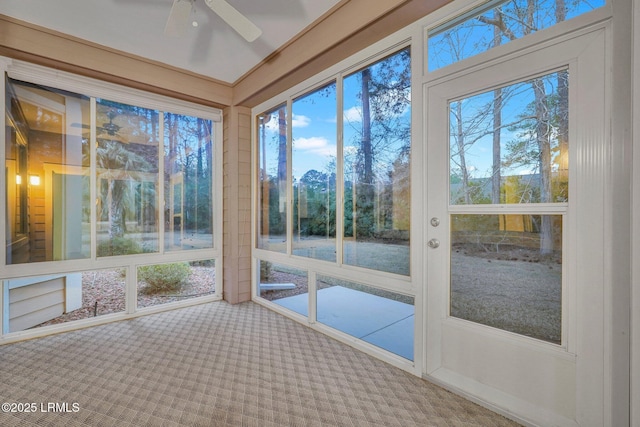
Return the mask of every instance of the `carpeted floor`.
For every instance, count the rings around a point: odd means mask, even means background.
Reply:
[[[517,424],[416,377],[253,303],[230,305],[224,302],[215,302],[0,347],[0,403],[9,403],[8,410],[23,410],[19,413],[6,412],[7,404],[0,413],[0,426],[290,426],[512,426]]]

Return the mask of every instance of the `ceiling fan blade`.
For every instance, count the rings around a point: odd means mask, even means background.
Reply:
[[[164,31],[165,35],[173,37],[178,37],[184,35],[187,29],[193,5],[193,0],[174,0]]]
[[[205,4],[221,17],[224,21],[249,42],[252,42],[260,36],[262,32],[259,28],[227,2],[224,0],[204,0]]]

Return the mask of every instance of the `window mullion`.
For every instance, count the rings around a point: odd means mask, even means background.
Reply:
[[[159,160],[158,165],[157,189],[158,199],[158,225],[159,223],[158,232],[158,251],[161,255],[165,253],[165,244],[164,240],[165,236],[165,211],[164,206],[165,202],[164,185],[164,112],[159,110],[159,133],[158,156]]]
[[[292,253],[293,247],[293,195],[292,156],[292,147],[293,143],[292,138],[292,101],[290,97],[286,104],[286,121],[287,125],[286,130],[287,137],[286,152],[286,164],[287,176],[286,181],[287,185],[286,194],[286,216],[287,220],[286,225],[286,252],[289,257]]]
[[[336,130],[337,134],[336,137],[337,148],[336,146],[336,261],[338,265],[342,265],[343,261],[344,214],[344,174],[343,143],[343,122],[344,118],[342,112],[344,111],[343,92],[343,76],[341,73],[336,79],[336,119],[337,123]]]
[[[97,110],[95,97],[90,97],[90,139],[89,143],[90,153],[90,200],[92,200],[90,211],[91,218],[90,223],[91,259],[95,260],[97,256],[97,224],[98,220],[97,215],[97,205],[98,201],[97,184],[97,150],[96,112]]]

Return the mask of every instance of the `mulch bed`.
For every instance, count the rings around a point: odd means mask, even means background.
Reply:
[[[40,324],[34,327],[51,325],[113,313],[125,312],[125,278],[122,269],[102,270],[82,273],[82,307]],[[147,307],[212,294],[215,289],[215,269],[208,267],[198,267],[192,266],[190,277],[177,294],[170,295],[162,294],[145,294],[144,289],[144,281],[138,290],[138,307]]]

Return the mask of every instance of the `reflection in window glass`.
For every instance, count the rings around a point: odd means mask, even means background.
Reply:
[[[158,251],[158,208],[157,191],[158,179],[159,115],[158,111],[128,105],[105,100],[97,100],[97,133],[96,164],[98,198],[97,215],[97,256],[120,255]]]
[[[343,128],[344,150],[344,263],[369,268],[405,275],[409,275],[410,185],[411,99],[410,50],[405,49],[349,76],[344,79],[344,124]]]
[[[6,88],[7,97],[5,141],[7,264],[89,258],[91,245],[90,229],[89,156],[89,99],[81,95],[51,88],[7,79]]]
[[[215,294],[216,272],[214,260],[205,260],[141,266],[137,270],[137,307],[146,307]]]
[[[295,100],[292,107],[293,155],[292,153],[294,206],[293,213],[293,254],[330,261],[336,261],[336,126],[335,122],[336,94],[336,85],[333,83]]]
[[[322,275],[318,275],[317,282],[317,321],[410,360],[413,360],[414,346],[414,298],[380,289]]]
[[[455,317],[558,344],[561,340],[562,254],[562,215],[484,215],[456,214],[451,217],[451,277],[450,314]]]
[[[451,102],[450,109],[450,204],[510,204],[567,202],[569,197],[568,190],[568,154],[569,104],[568,71],[561,71]]]
[[[201,118],[169,113],[164,114],[164,150],[165,156],[164,179],[165,249],[170,250],[213,248],[213,206],[212,187],[213,181],[212,122]]]
[[[4,333],[20,331],[28,329],[95,317],[107,314],[125,312],[125,291],[126,269],[115,268],[111,269],[52,275],[6,280],[3,283],[5,295],[9,296],[4,309],[9,321],[4,323]]]
[[[286,216],[287,196],[287,126],[286,107],[283,105],[275,110],[258,115],[258,138],[259,160],[258,187],[259,200],[258,213],[258,248],[282,252],[286,252],[286,228],[287,220]]]
[[[306,271],[279,264],[261,260],[260,267],[259,295],[263,298],[303,315],[308,317],[308,276]]]
[[[428,38],[428,70],[433,71],[489,50],[496,46],[501,45],[585,13],[604,5],[606,0],[575,0],[571,1],[559,0],[512,0],[500,2],[489,2],[479,8],[429,31]]]

